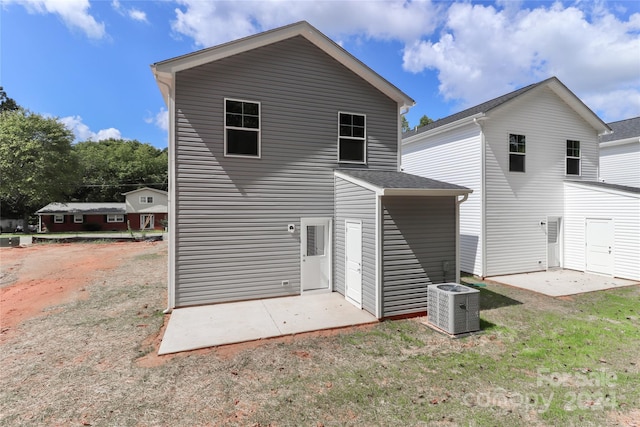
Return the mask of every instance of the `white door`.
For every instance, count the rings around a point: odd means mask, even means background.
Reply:
[[[140,217],[140,229],[153,229],[154,227],[154,215],[152,214],[141,214]]]
[[[329,289],[331,285],[331,218],[301,218],[301,287],[303,292],[312,290]]]
[[[561,224],[561,217],[547,217],[547,268],[551,268],[560,267],[560,246]]]
[[[614,232],[613,221],[610,219],[600,219],[586,218],[585,240],[586,250],[586,271],[589,272],[609,275],[613,276],[613,250]]]
[[[360,222],[352,221],[346,221],[345,226],[345,298],[360,308],[362,307],[362,226]]]

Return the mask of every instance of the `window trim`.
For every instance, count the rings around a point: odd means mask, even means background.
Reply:
[[[73,218],[73,222],[76,223],[83,223],[84,221],[84,215],[82,214],[74,214]]]
[[[526,135],[524,134],[509,132],[507,141],[508,147],[508,171],[516,173],[526,173]],[[524,139],[524,152],[515,152],[511,151],[511,135],[516,136],[522,136]],[[514,155],[523,156],[523,170],[512,170],[511,165],[511,156]]]
[[[65,215],[63,214],[53,214],[54,218],[53,219],[55,224],[59,224],[64,223],[64,219]]]
[[[107,214],[107,223],[120,223],[124,222],[124,214]]]
[[[565,176],[581,176],[581,168],[582,164],[581,159],[582,150],[581,149],[579,140],[570,139],[566,139],[565,148]],[[569,156],[567,151],[570,150],[568,146],[569,142],[578,142],[578,157],[573,156]],[[570,159],[573,160],[577,160],[578,164],[578,174],[569,174],[568,167],[568,163]]]
[[[142,204],[153,204],[153,196],[140,196],[139,199],[139,203]]]
[[[338,163],[353,164],[366,165],[368,157],[368,146],[367,123],[367,115],[362,113],[357,113],[346,111],[338,111],[337,120],[337,159]],[[364,119],[364,137],[343,137],[340,135],[341,117],[342,113],[343,114],[354,116],[362,116]],[[347,139],[356,140],[361,140],[364,146],[363,161],[341,160],[340,155],[340,143],[343,138]]]
[[[252,100],[225,97],[223,101],[223,106],[224,144],[224,157],[252,158],[257,159],[261,159],[261,145],[262,111],[261,102]],[[227,126],[226,122],[227,114],[227,101],[231,101],[256,104],[258,105],[258,129],[250,128]],[[228,153],[227,129],[237,130],[257,132],[258,135],[257,140],[257,155],[240,154]]]

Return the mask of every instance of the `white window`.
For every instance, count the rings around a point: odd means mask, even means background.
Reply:
[[[64,223],[64,215],[54,215],[54,223]]]
[[[225,98],[225,106],[224,110],[225,118],[224,152],[225,156],[231,156],[254,157],[260,158],[261,154],[260,109],[260,103],[242,100],[228,99]]]
[[[366,115],[339,112],[338,162],[366,164]]]
[[[509,172],[525,172],[525,144],[526,140],[525,135],[509,134]]]
[[[153,196],[140,196],[140,198],[139,199],[141,204],[153,204]]]
[[[580,163],[581,165],[580,152],[580,142],[576,140],[566,140],[566,175],[581,175],[581,170]]]
[[[83,223],[83,215],[81,214],[74,214],[74,223]]]
[[[107,222],[109,223],[124,222],[124,215],[122,214],[108,214],[107,217]]]

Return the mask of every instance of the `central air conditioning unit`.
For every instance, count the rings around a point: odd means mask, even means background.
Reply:
[[[479,320],[479,290],[455,283],[443,283],[445,284],[428,285],[428,323],[450,334],[456,335],[465,333],[478,331],[480,329]]]

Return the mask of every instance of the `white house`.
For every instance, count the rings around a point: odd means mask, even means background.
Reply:
[[[568,231],[564,225],[566,204],[565,181],[580,182],[598,182],[598,148],[600,136],[610,132],[610,128],[564,85],[557,78],[552,77],[442,119],[404,135],[402,165],[404,171],[472,188],[474,192],[461,207],[460,240],[461,264],[464,271],[484,277],[538,271],[556,267],[565,267],[586,270],[584,248],[562,241]],[[593,211],[595,216],[615,219],[616,212],[609,209],[608,213]],[[571,232],[585,233],[584,217],[577,230]]]
[[[609,123],[609,125],[614,133],[602,136],[600,146],[600,177],[604,182],[635,187],[640,187],[640,117],[636,117],[625,120]]]

